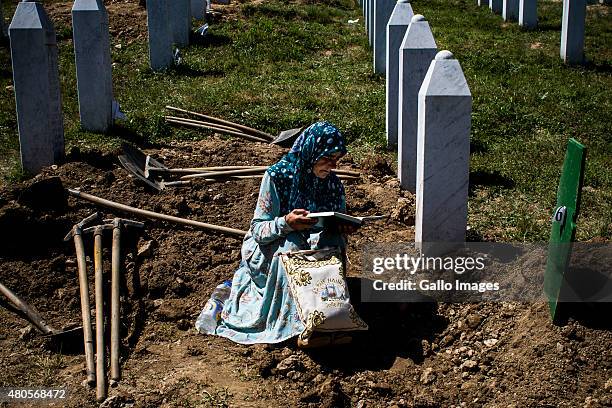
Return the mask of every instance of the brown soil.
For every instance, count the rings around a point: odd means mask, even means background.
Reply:
[[[352,291],[354,302],[371,329],[355,338],[354,344],[337,349],[302,352],[291,342],[277,346],[240,346],[222,338],[199,335],[192,325],[215,285],[231,276],[238,264],[240,239],[149,220],[145,231],[130,234],[125,243],[125,280],[122,291],[122,379],[117,388],[110,388],[108,406],[359,406],[607,406],[612,402],[610,369],[612,336],[608,330],[591,327],[591,323],[574,320],[562,328],[551,325],[545,305],[499,304],[359,304],[359,290]],[[81,319],[73,245],[62,241],[70,226],[98,208],[81,200],[57,194],[56,176],[64,185],[130,205],[246,230],[257,196],[258,180],[245,180],[167,190],[157,194],[134,182],[113,156],[72,151],[69,162],[55,169],[49,168],[33,180],[0,191],[0,224],[4,232],[0,249],[0,280],[35,306],[53,327],[76,325]],[[55,345],[28,329],[26,321],[0,308],[0,386],[66,386],[70,392],[66,406],[95,406],[95,391],[82,384],[84,377],[84,357],[66,344],[60,354]],[[351,237],[349,275],[356,275],[360,250],[367,241],[408,242],[413,239],[413,198],[400,192],[395,178],[381,175],[381,160],[364,159],[358,166],[348,157],[345,166],[362,170],[361,180],[346,182],[349,211],[356,214],[393,214],[388,224],[367,226]],[[282,155],[282,149],[214,137],[201,142],[179,143],[148,151],[171,167],[206,165],[270,164]],[[89,261],[90,289],[93,298],[93,268]],[[105,271],[109,270],[110,253],[105,252]],[[86,238],[86,247],[91,260],[91,238]],[[123,214],[101,210],[107,218]],[[111,247],[107,236],[104,248]]]

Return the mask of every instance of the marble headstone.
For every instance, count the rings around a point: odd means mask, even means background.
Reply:
[[[519,0],[519,25],[526,28],[535,28],[537,25],[537,0]]]
[[[504,21],[517,21],[519,16],[519,0],[503,0],[503,9],[502,14]]]
[[[105,133],[112,125],[112,102],[113,98],[112,83],[112,73],[108,15],[102,0],[75,0],[72,9],[73,37],[81,128],[93,132]]]
[[[25,1],[18,4],[9,29],[14,89],[16,104],[21,160],[24,171],[36,174],[44,167],[60,161],[64,156],[64,135],[58,64],[58,50],[54,27],[40,2]]]
[[[157,71],[162,70],[171,66],[174,60],[173,49],[173,37],[169,20],[169,8],[171,5],[171,0],[147,0],[147,20],[149,40],[149,57],[152,70]]]
[[[374,43],[374,10],[375,0],[367,0],[368,2],[368,14],[367,18],[368,22],[368,37],[370,45],[371,46],[373,47]]]
[[[418,94],[429,67],[437,52],[437,47],[429,25],[422,15],[415,15],[406,33],[400,48],[399,63],[398,121],[398,176],[401,188],[416,193],[417,142],[418,128]]]
[[[374,49],[373,56],[374,72],[382,74],[386,73],[386,63],[387,43],[386,28],[391,15],[397,0],[376,0],[374,3],[374,43],[373,47]]]
[[[569,64],[580,64],[584,62],[584,44],[585,28],[586,0],[563,0],[563,10],[560,54],[562,59]]]
[[[428,256],[439,255],[454,247],[453,243],[464,243],[467,225],[467,204],[468,196],[472,97],[460,64],[449,51],[440,51],[430,66],[419,92],[419,110],[417,156],[417,185],[416,200],[415,241],[421,252]]]
[[[501,14],[502,12],[503,4],[503,0],[490,0],[489,6],[492,11],[496,14]]]
[[[390,18],[387,27],[387,41],[388,47],[386,56],[387,60],[386,64],[387,68],[386,75],[386,124],[387,146],[392,147],[397,146],[398,134],[398,101],[399,79],[399,56],[401,44],[409,24],[414,14],[411,6],[408,0],[399,0],[396,5]]]
[[[190,0],[173,0],[171,6],[169,7],[170,17],[170,22],[174,43],[178,46],[187,46],[189,43],[189,38],[191,30],[191,7]]]

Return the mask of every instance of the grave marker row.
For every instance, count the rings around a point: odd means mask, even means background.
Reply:
[[[389,146],[398,145],[398,175],[401,187],[416,193],[417,206],[415,228],[415,241],[423,253],[430,255],[445,253],[455,243],[464,242],[467,225],[467,207],[469,172],[469,141],[471,122],[472,97],[460,64],[449,51],[437,52],[437,47],[428,23],[422,15],[413,16],[413,9],[407,0],[400,0],[394,6],[387,24],[384,48],[386,59],[386,118],[387,140]],[[375,62],[376,58],[376,32],[374,36]],[[375,5],[382,12],[383,2]]]
[[[584,62],[584,47],[585,25],[586,8],[587,0],[563,0],[562,30],[561,35],[560,55],[564,62],[571,64],[579,64]],[[520,26],[531,29],[537,27],[537,0],[489,0],[489,5],[492,11],[496,13],[501,12],[505,21],[514,21],[518,20]],[[480,7],[486,3],[482,0],[477,0],[477,3]]]

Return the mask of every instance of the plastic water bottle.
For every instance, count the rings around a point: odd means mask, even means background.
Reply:
[[[207,302],[204,308],[198,317],[195,324],[196,329],[201,333],[206,334],[214,334],[218,323],[221,317],[220,315],[223,309],[224,303],[230,296],[231,288],[231,281],[227,280],[215,288],[210,298]]]

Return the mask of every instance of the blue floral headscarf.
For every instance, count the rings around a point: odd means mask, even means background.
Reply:
[[[286,214],[295,209],[305,209],[311,212],[328,211],[340,211],[343,204],[345,192],[343,185],[337,176],[332,172],[324,179],[317,178],[313,172],[313,166],[320,159],[336,153],[343,155],[347,153],[344,138],[337,128],[329,122],[322,121],[313,124],[303,131],[287,154],[278,162],[267,169],[275,185],[280,201],[280,208],[281,214]]]

